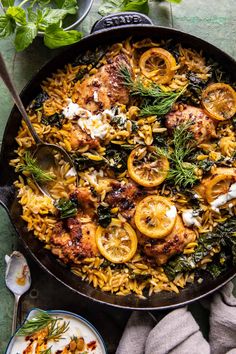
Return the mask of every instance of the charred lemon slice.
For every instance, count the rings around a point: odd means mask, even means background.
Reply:
[[[124,263],[129,261],[134,255],[137,249],[137,237],[135,232],[131,226],[126,222],[122,222],[118,219],[112,219],[111,223],[107,228],[103,228],[99,226],[96,231],[96,240],[97,246],[101,254],[108,260],[113,263]]]
[[[136,209],[135,216],[135,222],[136,226],[141,233],[151,238],[163,238],[169,234],[172,230],[175,224],[177,215],[177,211],[175,206],[171,202],[168,198],[163,197],[159,196],[148,196],[141,201],[138,205]]]
[[[142,72],[144,76],[148,78],[153,80],[159,84],[164,84],[169,82],[173,77],[175,73],[176,67],[176,63],[175,59],[170,52],[162,48],[151,48],[143,53],[139,61],[139,65]]]
[[[213,202],[215,200],[220,196],[226,194],[229,190],[232,183],[234,183],[236,175],[235,176],[229,175],[221,174],[219,175],[213,176],[206,185],[206,198],[209,204]]]
[[[147,187],[154,187],[161,184],[167,176],[169,169],[169,163],[167,158],[163,156],[159,156],[156,152],[154,147],[139,147],[134,149],[129,156],[127,164],[129,176],[138,184]]]
[[[213,118],[217,120],[226,120],[232,118],[236,112],[236,93],[230,85],[222,83],[215,83],[208,86],[202,93],[202,104],[206,112]]]

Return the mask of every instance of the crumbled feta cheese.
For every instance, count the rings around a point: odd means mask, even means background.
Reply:
[[[184,223],[187,227],[194,226],[200,227],[200,223],[199,222],[195,216],[199,215],[192,209],[188,209],[184,211],[183,210],[182,217]]]
[[[166,216],[171,219],[174,219],[175,218],[177,214],[177,210],[175,206],[173,204],[166,212]]]
[[[105,124],[102,119],[102,115],[100,114],[97,115],[93,115],[88,118],[79,118],[78,123],[78,124],[82,130],[86,131],[93,139],[96,138],[104,139],[106,136],[109,130],[110,126],[111,125],[105,122]]]

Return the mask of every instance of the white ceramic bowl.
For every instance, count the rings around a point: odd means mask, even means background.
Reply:
[[[67,311],[59,310],[52,310],[48,311],[45,311],[54,317],[61,317],[64,321],[69,322],[69,327],[68,331],[63,334],[61,339],[57,342],[53,341],[48,341],[48,348],[52,345],[51,349],[53,354],[58,350],[62,350],[70,341],[73,336],[79,337],[83,337],[86,343],[90,343],[96,340],[96,349],[92,350],[87,349],[89,354],[107,354],[104,342],[101,336],[92,324],[82,317],[76,314]],[[26,341],[26,337],[13,335],[11,338],[6,350],[5,354],[22,354],[24,349],[26,348],[30,341]],[[27,316],[24,323],[28,320],[34,317],[35,315],[40,309],[35,308],[30,311]]]

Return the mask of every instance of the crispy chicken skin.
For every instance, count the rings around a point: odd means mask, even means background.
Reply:
[[[206,115],[202,109],[189,105],[185,105],[182,110],[180,109],[173,111],[166,115],[166,119],[165,124],[168,130],[174,130],[178,125],[186,123],[190,121],[193,123],[189,129],[193,134],[197,144],[206,143],[212,138],[216,138],[217,136],[214,123],[212,119]]]
[[[106,195],[105,202],[109,204],[111,208],[118,207],[120,212],[126,219],[132,225],[134,225],[134,221],[133,219],[135,211],[135,208],[137,204],[146,194],[144,190],[139,186],[131,182],[127,183],[125,186],[120,183],[115,181],[111,183],[113,190]]]
[[[56,255],[65,263],[77,263],[81,259],[87,257],[93,257],[99,254],[96,244],[95,238],[96,226],[94,222],[81,223],[78,216],[74,218],[69,218],[64,222],[61,221],[56,224],[53,235],[51,239],[51,246],[52,252]]]
[[[143,250],[146,255],[155,259],[156,263],[160,266],[166,263],[170,257],[176,254],[181,253],[186,245],[191,242],[195,240],[195,233],[190,229],[185,227],[180,216],[177,216],[176,224],[170,234],[166,238],[161,240],[159,239],[151,239],[140,235],[140,244],[142,244]]]
[[[100,145],[98,139],[94,139],[92,138],[78,126],[74,126],[70,133],[70,141],[72,150],[75,151],[86,146],[86,144],[89,148],[90,149],[96,149]]]
[[[119,66],[123,63],[129,66],[127,56],[120,54],[113,58],[111,63],[109,63],[103,66],[93,75],[87,78],[83,81],[75,85],[73,96],[76,103],[78,104],[83,108],[87,109],[93,113],[97,113],[106,109],[112,108],[112,106],[118,102],[121,104],[127,104],[129,100],[129,90],[125,87],[119,74]]]
[[[96,244],[95,236],[97,225],[91,221],[94,215],[93,197],[91,191],[88,187],[82,187],[77,189],[70,195],[70,199],[74,202],[77,202],[80,207],[76,216],[72,218],[65,219],[64,221],[59,221],[55,226],[52,238],[51,237],[52,252],[55,254],[66,263],[74,262],[75,263],[82,258],[89,257],[93,257],[99,254]],[[83,222],[81,221],[87,219],[88,221]]]

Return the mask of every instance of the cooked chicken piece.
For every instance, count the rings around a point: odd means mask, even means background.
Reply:
[[[202,109],[192,106],[186,105],[182,111],[180,109],[175,111],[171,111],[170,113],[166,115],[166,119],[165,126],[170,130],[174,129],[181,124],[186,123],[190,121],[193,123],[189,129],[193,134],[198,145],[204,142],[208,142],[212,138],[216,138],[217,136],[214,123],[212,119],[206,115]]]
[[[127,57],[123,54],[120,54],[113,58],[112,63],[103,66],[93,75],[87,78],[80,83],[76,84],[74,90],[73,94],[73,98],[77,104],[78,104],[83,108],[87,109],[93,113],[97,113],[106,109],[110,109],[118,102],[122,104],[127,104],[129,100],[129,92],[123,83],[122,79],[119,73],[119,68],[122,63],[126,63],[124,64],[129,66]]]
[[[77,263],[80,259],[88,257],[93,257],[99,254],[96,244],[95,237],[96,228],[97,228],[96,224],[92,222],[82,223],[80,221],[80,217],[78,216],[74,218],[69,218],[64,221],[64,223],[61,221],[56,224],[53,235],[51,241],[52,253],[56,254],[64,263]]]
[[[139,241],[142,246],[144,251],[147,256],[155,258],[156,262],[159,266],[165,264],[170,257],[177,253],[181,253],[187,244],[195,240],[195,233],[189,228],[185,227],[180,216],[177,216],[176,224],[170,234],[165,237],[165,239],[151,239],[144,236],[141,236]]]
[[[75,151],[88,145],[88,149],[96,149],[99,145],[99,141],[98,139],[94,139],[85,132],[78,126],[77,126],[73,128],[73,129],[70,133],[70,140],[71,146],[73,151]]]
[[[134,218],[135,208],[137,204],[146,194],[144,190],[140,187],[131,182],[125,185],[118,182],[112,182],[112,191],[106,194],[105,202],[109,204],[112,208],[117,207],[119,208],[119,211],[126,220],[134,226],[133,216]]]

